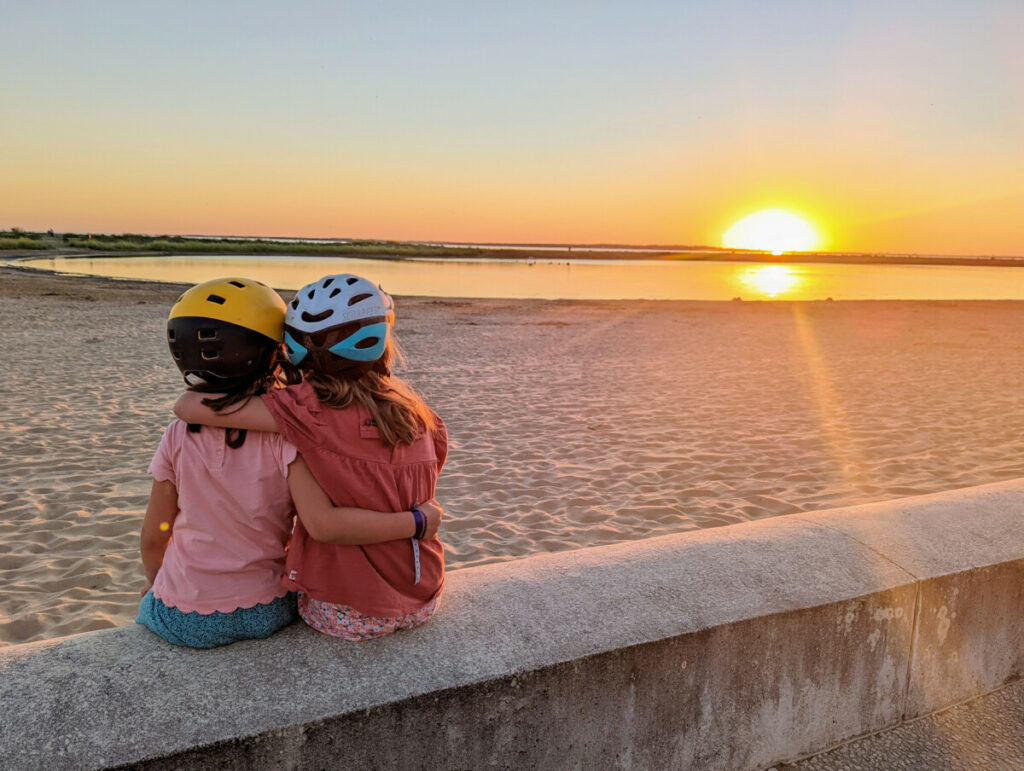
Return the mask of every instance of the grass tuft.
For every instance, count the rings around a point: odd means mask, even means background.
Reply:
[[[0,231],[0,250],[46,250],[52,248],[50,244],[43,240],[25,236],[11,237]]]

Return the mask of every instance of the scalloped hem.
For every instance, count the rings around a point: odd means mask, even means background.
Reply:
[[[174,609],[184,614],[196,613],[203,616],[209,616],[215,613],[229,614],[239,610],[249,610],[261,605],[268,605],[288,595],[288,590],[282,587],[279,594],[269,596],[263,594],[241,600],[229,600],[210,609],[201,609],[197,607],[191,607],[187,605],[177,604],[154,593],[154,597],[160,601],[165,607]]]

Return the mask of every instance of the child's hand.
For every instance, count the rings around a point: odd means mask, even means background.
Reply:
[[[418,504],[418,507],[425,517],[427,522],[423,540],[435,538],[444,514],[444,509],[435,497],[425,502]]]

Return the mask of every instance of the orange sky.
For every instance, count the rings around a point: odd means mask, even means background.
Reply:
[[[40,5],[4,13],[11,43],[0,50],[0,79],[6,96],[0,132],[0,226],[67,231],[217,234],[467,241],[717,245],[732,221],[761,208],[786,208],[801,213],[821,228],[826,250],[1024,255],[1024,62],[1011,35],[1024,19],[1023,7],[1009,2],[937,5],[926,13],[872,1],[841,9],[789,1],[778,3],[728,2],[686,11],[674,3],[525,5],[515,11],[459,2],[429,12],[418,4],[390,4],[388,12],[341,10],[331,3],[302,3],[301,12],[266,3],[249,3],[245,17],[222,10],[152,11],[127,3],[48,16]]]

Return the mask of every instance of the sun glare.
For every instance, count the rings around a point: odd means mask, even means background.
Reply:
[[[747,216],[733,224],[723,235],[723,244],[726,248],[768,251],[776,255],[793,251],[811,251],[818,245],[819,237],[814,227],[801,217],[782,209],[768,209]]]
[[[749,287],[756,291],[769,297],[774,297],[791,289],[798,283],[799,278],[790,267],[781,265],[767,265],[745,270],[740,276],[740,280]]]

